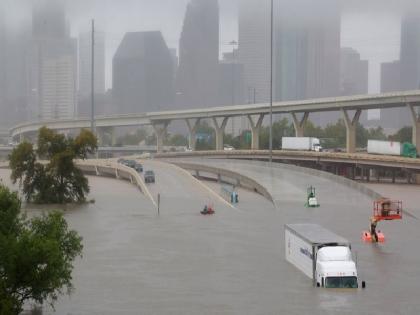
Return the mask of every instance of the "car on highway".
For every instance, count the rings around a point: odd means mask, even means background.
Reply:
[[[122,164],[129,167],[134,169],[137,163],[135,160],[125,160]]]
[[[153,171],[152,170],[148,170],[146,171],[145,171],[144,175],[144,179],[145,183],[155,183],[155,175]]]
[[[230,145],[229,145],[224,145],[224,151],[232,151],[236,149],[232,146]]]
[[[121,164],[125,164],[126,160],[127,159],[121,158],[120,157],[117,161],[117,163]]]
[[[142,173],[143,171],[143,165],[139,163],[136,163],[134,167],[134,168],[138,173]]]

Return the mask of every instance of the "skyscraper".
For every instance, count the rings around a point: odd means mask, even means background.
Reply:
[[[216,105],[217,100],[218,82],[219,39],[219,8],[217,0],[191,0],[187,7],[179,47],[179,64],[177,76],[177,87],[178,103],[186,107],[195,108],[212,106]]]
[[[126,114],[159,111],[160,110],[169,109],[173,106],[174,98],[174,72],[173,58],[160,31],[151,31],[149,32],[138,32],[126,33],[113,58],[113,101],[115,108],[115,112],[119,114]]]
[[[6,72],[5,65],[7,64],[5,51],[6,51],[7,42],[6,39],[6,31],[5,26],[4,15],[1,4],[0,7],[0,43],[2,47],[2,49],[0,49],[0,111],[3,112],[5,111],[6,101],[5,99],[6,95]],[[4,121],[0,121],[2,124],[3,122]]]
[[[32,111],[32,119],[44,120],[57,119],[68,119],[74,117],[76,110],[77,54],[77,41],[69,37],[69,29],[66,22],[65,15],[64,4],[62,0],[39,0],[34,4],[33,11],[33,17],[32,40],[28,58],[29,62],[28,85],[28,98]]]
[[[274,58],[273,62],[274,82],[273,96],[275,100],[294,100],[335,96],[339,95],[340,42],[341,20],[341,11],[338,1],[332,0],[321,0],[316,2],[309,0],[296,0],[294,1],[276,1],[274,9],[274,45],[273,50]],[[264,1],[242,0],[239,6],[239,50],[240,62],[244,64],[245,78],[245,83],[248,88],[256,88],[258,96],[258,102],[263,102],[269,100],[270,82],[270,2]]]
[[[3,129],[11,126],[17,123],[22,122],[27,119],[26,82],[26,54],[29,28],[21,24],[19,31],[7,27],[5,20],[6,17],[3,4],[0,3],[0,92],[0,123]]]
[[[357,51],[351,48],[341,48],[340,83],[340,95],[344,96],[357,95],[368,94],[368,78],[369,64],[367,60],[361,60],[360,55]]]
[[[415,10],[408,13],[403,16],[401,27],[401,47],[400,51],[401,73],[401,86],[402,90],[412,90],[420,88],[420,14],[419,10],[415,11]]]
[[[401,78],[402,72],[401,65],[400,61],[395,61],[391,62],[381,63],[381,81],[380,83],[381,93],[385,93],[401,91]],[[402,127],[411,125],[411,119],[408,110],[403,108],[392,108],[390,109],[380,110],[380,123],[383,128],[392,130],[392,132]],[[379,122],[376,123],[378,126]]]
[[[244,65],[244,82],[246,89],[251,89],[257,93],[256,102],[267,102],[270,97],[270,9],[270,5],[269,1],[243,0],[239,2],[239,12],[238,25],[239,63]]]
[[[316,98],[335,96],[339,95],[341,12],[339,2],[334,0],[323,0],[314,2],[309,0],[296,0],[292,2],[281,1],[275,9],[275,46],[274,50],[275,58],[275,100],[292,100]]]
[[[86,32],[79,35],[79,69],[78,102],[78,108],[77,113],[79,117],[86,117],[90,115],[91,111],[91,85],[92,63],[92,36],[91,32]],[[103,103],[105,91],[105,33],[100,31],[95,31],[94,48],[95,55],[94,76],[94,89],[96,104],[95,113],[103,113]]]
[[[66,23],[66,18],[63,0],[35,0],[34,2],[32,20],[32,29],[33,37],[37,39],[50,39],[52,38],[61,39],[69,36],[69,30]]]
[[[400,61],[394,61],[381,64],[381,77],[380,87],[381,93],[396,92],[401,90],[401,65]]]

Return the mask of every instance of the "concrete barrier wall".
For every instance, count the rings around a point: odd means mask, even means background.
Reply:
[[[223,181],[223,178],[227,178],[230,180],[224,180],[229,183],[234,183],[238,186],[252,190],[262,195],[274,203],[272,196],[266,188],[253,179],[237,172],[217,167],[214,167],[195,163],[181,162],[170,162],[173,164],[184,169],[189,170],[206,174],[206,173],[215,174]]]
[[[146,184],[144,183],[143,179],[137,171],[124,165],[115,162],[111,162],[102,160],[76,160],[75,163],[76,167],[80,169],[83,173],[96,176],[101,176],[114,177],[112,178],[127,180],[138,187],[143,194],[152,201],[153,204],[157,207],[156,203],[149,191]],[[0,168],[6,169],[10,168],[8,162],[0,162]]]
[[[274,163],[273,166],[281,168],[291,170],[302,173],[310,175],[327,179],[332,181],[346,186],[359,191],[364,194],[374,199],[382,198],[383,196],[371,189],[362,184],[347,178],[329,173],[329,172],[322,171],[314,169],[308,168],[287,164],[278,163]],[[253,163],[259,163],[267,167],[269,166],[269,162],[258,161]]]
[[[201,172],[217,174],[223,181],[223,177],[227,177],[236,180],[238,185],[245,188],[258,192],[264,196],[272,202],[274,200],[269,191],[269,190],[255,180],[237,172],[218,167],[204,165],[199,162],[194,162],[190,163],[186,162],[177,162],[172,161],[172,163],[180,167],[190,170]],[[373,199],[377,199],[383,197],[380,194],[364,185],[346,178],[342,177],[326,172],[287,164],[273,163],[273,167],[276,167],[290,170],[313,176],[324,178],[337,183],[351,188],[357,190]],[[259,161],[241,161],[241,163],[248,163],[253,165],[257,164],[268,167],[270,163]],[[227,183],[233,183],[230,179]]]
[[[135,170],[119,163],[100,160],[90,160],[80,161],[80,160],[75,162],[76,166],[83,172],[87,174],[99,176],[104,176],[113,177],[119,179],[127,180],[138,187],[143,193],[146,197],[150,199],[153,204],[157,207],[156,203],[148,189],[141,175]]]

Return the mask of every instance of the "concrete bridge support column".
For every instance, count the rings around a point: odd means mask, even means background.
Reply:
[[[413,123],[413,127],[412,142],[416,147],[419,152],[420,150],[420,117],[415,108],[413,104],[408,104]]]
[[[359,121],[361,113],[360,109],[356,110],[355,114],[354,115],[351,119],[347,110],[342,109],[343,116],[346,127],[346,143],[347,153],[355,153],[356,151],[356,131],[357,125]]]
[[[163,142],[167,132],[167,128],[169,124],[169,122],[162,122],[164,123],[159,123],[153,124],[153,128],[155,132],[157,144],[156,147],[157,153],[162,153],[163,151]]]
[[[259,137],[262,124],[264,118],[264,114],[261,114],[257,116],[257,120],[255,121],[252,115],[249,115],[247,116],[250,123],[252,134],[251,150],[259,150]]]
[[[186,119],[186,121],[189,131],[189,148],[194,151],[196,150],[196,134],[197,128],[201,120],[200,118],[196,119]]]
[[[221,151],[224,149],[224,133],[226,125],[228,121],[229,117],[226,117],[222,118],[220,125],[218,119],[219,118],[213,117],[213,123],[215,131],[216,137],[216,150]]]
[[[109,132],[111,142],[111,146],[116,146],[117,142],[117,136],[116,132],[115,127],[112,127]]]
[[[295,136],[298,137],[303,137],[304,135],[304,131],[305,125],[307,121],[309,116],[309,112],[304,112],[303,116],[300,120],[297,116],[297,113],[291,112],[293,113],[291,113],[295,130]]]
[[[96,131],[96,135],[98,143],[98,146],[104,146],[105,134],[105,129],[103,128],[98,128],[97,126]]]

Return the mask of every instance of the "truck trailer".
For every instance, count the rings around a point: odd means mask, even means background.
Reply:
[[[285,226],[285,252],[286,260],[292,264],[313,280],[313,285],[318,287],[331,288],[358,288],[358,277],[356,265],[352,258],[351,245],[349,241],[316,224],[289,224]],[[363,281],[362,288],[366,287]]]
[[[285,150],[291,150],[312,151],[321,152],[322,148],[320,144],[320,140],[318,138],[308,137],[282,137],[282,149]]]
[[[390,155],[407,157],[412,158],[417,158],[417,152],[416,147],[412,144],[407,142],[403,143],[392,141],[368,140],[367,151],[369,154]]]

